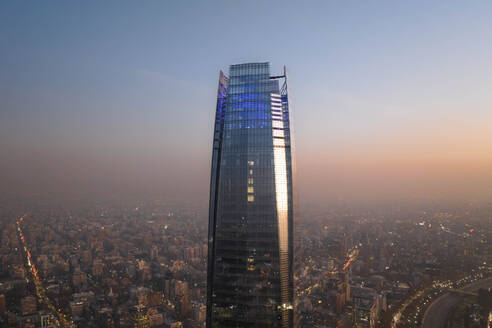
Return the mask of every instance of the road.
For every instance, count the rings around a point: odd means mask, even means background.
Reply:
[[[422,328],[444,328],[449,314],[456,305],[461,301],[463,297],[459,295],[447,293],[440,297],[435,300],[429,307],[425,313],[423,319]],[[490,277],[471,284],[461,289],[463,290],[475,292],[482,288],[487,288],[492,286],[492,277]]]
[[[61,309],[57,309],[47,295],[46,290],[43,286],[37,270],[35,265],[32,260],[30,252],[25,238],[23,233],[22,226],[23,221],[27,214],[23,215],[16,223],[20,241],[23,246],[25,253],[27,262],[26,263],[28,269],[33,278],[33,282],[35,287],[37,297],[39,302],[45,306],[49,311],[52,316],[50,320],[54,320],[50,323],[57,327],[70,328],[74,328],[75,326],[72,321],[68,319],[66,315],[62,313]]]

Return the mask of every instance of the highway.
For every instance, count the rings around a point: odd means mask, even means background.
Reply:
[[[25,252],[26,258],[26,264],[29,271],[33,278],[33,282],[35,287],[36,293],[39,303],[45,305],[52,317],[51,319],[53,324],[57,327],[68,328],[74,328],[75,326],[73,322],[66,317],[68,316],[62,313],[61,309],[56,308],[54,304],[47,295],[46,290],[43,286],[37,270],[35,265],[32,259],[26,240],[23,233],[22,224],[27,214],[26,212],[17,222],[17,229],[20,241],[23,246]]]
[[[456,305],[461,301],[463,297],[456,294],[452,294],[448,292],[435,300],[429,307],[426,311],[423,319],[422,328],[444,328],[449,314]],[[463,288],[461,290],[476,292],[481,288],[485,288],[492,287],[492,277],[490,277],[471,284]]]

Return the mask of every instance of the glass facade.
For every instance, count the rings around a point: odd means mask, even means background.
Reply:
[[[288,104],[286,74],[271,77],[269,63],[249,63],[230,66],[229,77],[220,72],[214,133],[210,193],[208,274],[207,299],[207,327],[293,327],[293,198],[289,108]]]

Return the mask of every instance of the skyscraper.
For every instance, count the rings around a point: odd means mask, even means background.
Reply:
[[[293,327],[293,194],[290,125],[286,72],[279,76],[270,76],[270,63],[249,63],[230,66],[229,77],[220,72],[213,145],[210,195],[207,304],[207,327]]]

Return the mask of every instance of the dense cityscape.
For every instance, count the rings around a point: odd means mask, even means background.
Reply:
[[[336,1],[332,0],[206,1],[107,1],[0,1],[0,328],[492,328],[492,0],[460,1]]]
[[[0,305],[2,326],[10,327],[205,327],[206,285],[207,221],[202,208],[177,206],[163,201],[137,202],[131,207],[102,205],[77,209],[66,209],[61,207],[33,209],[23,213],[2,206]],[[300,327],[420,327],[427,311],[432,311],[432,303],[452,290],[469,292],[456,293],[457,301],[452,304],[453,311],[446,312],[442,319],[453,327],[485,327],[489,319],[490,297],[484,294],[491,283],[492,261],[489,243],[492,236],[492,208],[472,203],[446,207],[430,206],[417,210],[407,207],[380,210],[341,208],[335,211],[305,210],[296,223],[295,266],[296,316]],[[488,281],[488,285],[467,289],[475,280]],[[479,287],[485,296],[479,297]]]

